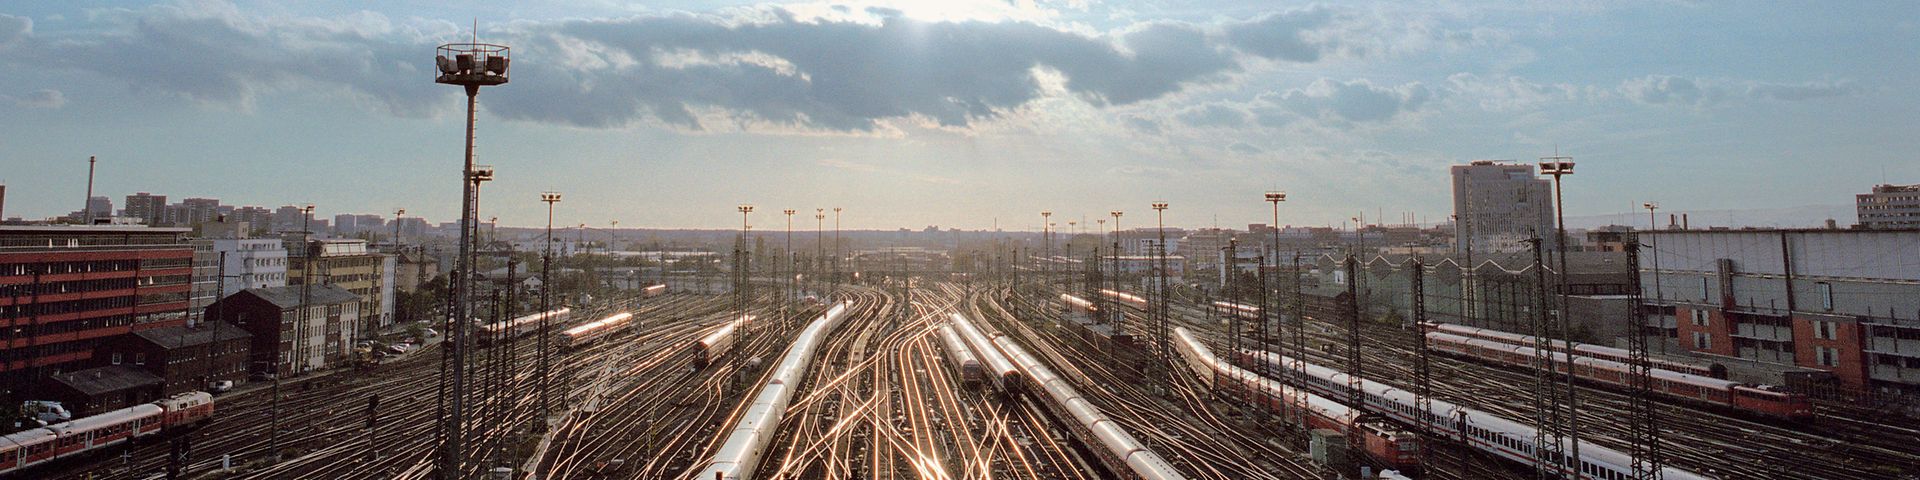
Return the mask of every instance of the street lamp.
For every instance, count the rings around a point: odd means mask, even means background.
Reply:
[[[542,417],[547,418],[551,417],[550,398],[550,351],[548,343],[549,316],[547,312],[552,312],[551,299],[553,284],[550,274],[553,241],[552,230],[555,204],[561,201],[562,195],[558,192],[549,191],[540,193],[540,200],[547,204],[547,217],[546,230],[543,242],[541,281],[541,315],[539,319],[539,328],[541,332],[539,342],[539,355],[537,368],[539,377],[538,388],[539,401]]]
[[[1559,333],[1563,340],[1569,342],[1574,341],[1570,336],[1570,320],[1568,316],[1567,255],[1566,232],[1561,181],[1563,176],[1574,174],[1575,164],[1572,157],[1555,155],[1540,158],[1538,164],[1540,171],[1544,174],[1551,175],[1554,180],[1554,203],[1556,222],[1556,249],[1559,253],[1558,265],[1559,315],[1558,321]],[[1569,458],[1580,458],[1579,431],[1577,413],[1577,390],[1575,383],[1574,367],[1568,367],[1566,376],[1567,414],[1568,429],[1567,436],[1572,437]],[[1571,348],[1570,342],[1567,348]]]
[[[835,242],[836,252],[835,256],[832,260],[834,278],[830,295],[837,294],[837,289],[840,278],[840,272],[839,263],[842,256],[841,223],[841,217],[842,207],[833,207],[836,229],[836,238]]]
[[[1168,279],[1167,253],[1166,238],[1164,228],[1164,210],[1168,208],[1168,202],[1156,202],[1151,204],[1151,208],[1156,211],[1158,237],[1157,250],[1158,276],[1157,295],[1160,301],[1155,313],[1155,325],[1161,359],[1165,361],[1170,358],[1169,345],[1167,334],[1169,290],[1167,285]]]
[[[786,230],[786,246],[784,252],[787,259],[784,280],[786,288],[785,295],[781,302],[783,317],[788,310],[789,305],[794,296],[793,287],[795,272],[794,255],[792,249],[792,237],[793,215],[798,211],[794,209],[784,209],[783,212],[786,216],[787,221]]]
[[[824,208],[816,208],[816,256],[812,262],[813,266],[812,271],[814,275],[813,286],[816,289],[814,293],[819,294],[818,290],[819,284],[818,278],[820,271],[824,266],[823,261],[825,260],[824,249]]]
[[[748,233],[750,231],[749,214],[754,210],[754,206],[750,204],[739,204],[735,209],[742,214],[743,226],[739,240],[736,245],[734,270],[738,280],[734,287],[738,317],[745,322],[748,297],[747,292],[747,285],[751,281],[748,266],[750,261],[747,257],[747,249],[746,245]],[[749,323],[743,326],[750,336],[753,331],[755,324]]]

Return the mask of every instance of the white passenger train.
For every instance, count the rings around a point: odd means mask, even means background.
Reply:
[[[802,384],[808,366],[824,339],[837,325],[849,307],[848,302],[835,305],[801,331],[774,370],[769,381],[764,385],[714,456],[700,472],[692,477],[696,479],[743,480],[752,478],[772,438],[776,433],[791,400]]]
[[[1183,475],[1079,394],[1070,384],[1008,336],[994,334],[993,343],[1025,372],[1036,394],[1043,392],[1050,401],[1043,401],[1060,421],[1067,422],[1090,450],[1094,450],[1112,473],[1134,479],[1149,480],[1183,479]]]
[[[1481,411],[1436,399],[1429,399],[1429,409],[1423,412],[1414,393],[1361,378],[1365,408],[1410,426],[1427,430],[1435,437],[1451,439],[1502,458],[1526,465],[1534,464],[1536,428]],[[1256,365],[1266,363],[1279,372],[1294,369],[1303,371],[1307,390],[1334,398],[1346,398],[1349,391],[1348,374],[1267,351],[1241,350],[1237,357],[1244,364]],[[1581,480],[1620,480],[1639,478],[1632,470],[1631,456],[1587,441],[1581,443],[1579,462],[1563,461],[1563,465],[1572,466]],[[1705,476],[1672,467],[1662,467],[1661,474],[1666,480],[1708,480]]]

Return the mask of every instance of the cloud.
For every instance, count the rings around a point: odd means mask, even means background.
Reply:
[[[1125,126],[1137,132],[1155,135],[1162,133],[1162,128],[1158,122],[1152,119],[1135,116],[1129,116],[1122,119]]]
[[[1300,117],[1360,123],[1386,121],[1402,113],[1416,111],[1434,96],[1433,91],[1417,82],[1397,86],[1379,87],[1364,79],[1344,82],[1322,78],[1305,88],[1288,90],[1283,93],[1263,93],[1257,101],[1269,104]],[[1261,111],[1267,115],[1277,115],[1279,111],[1269,109]],[[1263,119],[1263,125],[1276,120]]]
[[[1812,82],[1792,84],[1737,80],[1697,78],[1666,75],[1649,75],[1623,81],[1617,89],[1626,97],[1645,104],[1702,107],[1713,106],[1736,99],[1780,101],[1803,101],[1853,95],[1861,92],[1850,82]]]
[[[1516,76],[1494,76],[1484,77],[1470,73],[1458,73],[1448,77],[1444,87],[1451,94],[1477,103],[1480,108],[1490,111],[1506,112],[1531,110],[1548,103],[1580,100],[1586,97],[1580,87],[1568,84],[1541,84]]]
[[[1798,101],[1832,97],[1848,96],[1859,93],[1858,89],[1850,83],[1842,82],[1812,82],[1801,84],[1775,84],[1765,83],[1750,85],[1746,92],[1748,97],[1784,101]]]
[[[0,14],[0,47],[6,47],[32,34],[33,24],[31,18],[4,14]]]
[[[1249,144],[1240,142],[1235,142],[1227,147],[1227,150],[1234,153],[1242,155],[1256,155],[1264,152],[1264,150]]]
[[[62,91],[50,89],[42,89],[21,97],[0,95],[0,101],[13,103],[21,107],[32,108],[59,109],[67,103]]]
[[[1270,14],[1250,21],[1227,24],[1224,28],[1224,33],[1230,44],[1242,52],[1268,59],[1298,62],[1313,62],[1318,60],[1326,53],[1338,47],[1337,42],[1312,38],[1314,30],[1327,26],[1333,18],[1333,12],[1325,8],[1313,8]]]
[[[1213,103],[1193,108],[1176,114],[1176,118],[1186,125],[1198,127],[1216,127],[1233,128],[1242,126],[1248,123],[1250,114],[1239,108],[1223,104]]]
[[[545,34],[530,37],[529,52],[568,50],[576,57],[627,60],[576,62],[561,69],[520,70],[518,90],[503,90],[493,111],[507,117],[591,127],[616,127],[651,117],[692,130],[708,128],[703,111],[737,123],[849,132],[872,132],[894,119],[921,120],[943,127],[967,127],[980,120],[998,118],[1044,95],[1038,71],[1058,73],[1066,92],[1099,105],[1123,105],[1159,98],[1193,85],[1225,81],[1222,74],[1239,69],[1231,54],[1212,44],[1197,26],[1154,22],[1100,38],[1024,22],[930,22],[892,15],[874,23],[797,19],[775,9],[770,18],[746,22],[730,17],[675,15],[561,23],[540,28]]]

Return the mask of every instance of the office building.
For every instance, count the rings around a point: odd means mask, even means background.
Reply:
[[[1856,207],[1859,227],[1871,229],[1909,229],[1920,228],[1920,184],[1910,185],[1883,185],[1874,186],[1872,193],[1856,195]]]
[[[1553,249],[1554,216],[1550,181],[1536,176],[1533,165],[1478,160],[1466,165],[1456,165],[1451,168],[1454,208],[1456,220],[1456,248],[1462,251],[1489,252],[1523,251],[1529,249],[1526,240],[1538,236],[1546,240],[1546,248]]]
[[[125,197],[124,216],[139,219],[147,225],[152,226],[158,226],[163,225],[167,197],[163,195],[155,195],[145,192],[140,192]],[[101,218],[98,214],[94,218]]]
[[[1803,370],[1827,372],[1840,389],[1855,392],[1920,394],[1920,271],[1911,261],[1920,257],[1920,230],[1752,230],[1677,230],[1642,232],[1641,241],[1653,248],[1639,256],[1644,300],[1656,321],[1677,323],[1679,346],[1690,351]]]
[[[183,238],[187,229],[134,226],[0,226],[0,319],[11,327],[1,332],[11,336],[0,349],[0,388],[6,388],[9,399],[22,399],[36,382],[57,373],[74,371],[104,364],[95,355],[102,341],[112,337],[150,329],[184,325],[187,319],[193,250]]]

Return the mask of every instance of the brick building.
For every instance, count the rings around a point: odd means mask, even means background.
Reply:
[[[1687,350],[1769,364],[1828,372],[1839,387],[1850,392],[1910,395],[1920,394],[1920,270],[1913,261],[1920,258],[1920,230],[1668,230],[1641,233],[1642,242],[1652,247],[1640,256],[1644,301],[1655,315],[1649,322],[1671,322],[1677,326],[1679,346]]]
[[[308,307],[302,336],[294,334],[302,320],[299,307],[303,304],[302,287],[250,288],[222,299],[209,307],[205,313],[206,319],[234,324],[251,335],[249,349],[249,371],[263,373],[304,372],[327,367],[350,356],[359,321],[360,298],[351,292],[334,285],[314,285],[304,295]]]
[[[102,347],[102,354],[112,365],[127,365],[142,369],[164,380],[161,395],[207,389],[213,382],[224,380],[239,383],[246,381],[251,334],[226,322],[205,322],[195,327],[168,327],[143,331],[117,337]]]
[[[182,325],[186,322],[193,250],[182,238],[188,229],[132,226],[0,226],[0,317],[9,327],[0,331],[0,385],[8,399],[24,399],[36,396],[31,390],[49,376],[108,364],[95,356],[100,346],[112,337],[150,329]]]
[[[162,397],[162,379],[140,368],[127,365],[110,365],[53,375],[41,380],[42,385],[37,391],[35,399],[59,401],[76,418],[106,412],[156,400]]]

